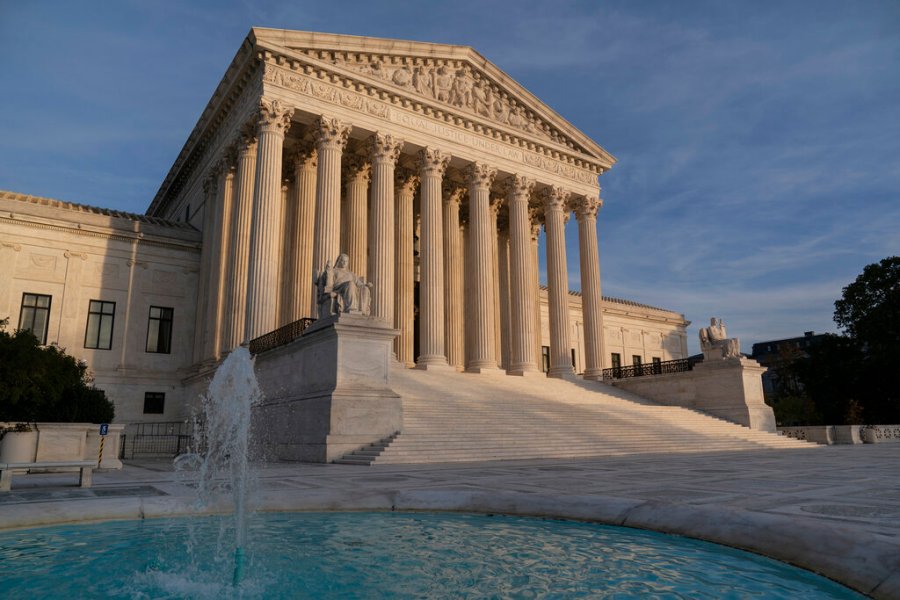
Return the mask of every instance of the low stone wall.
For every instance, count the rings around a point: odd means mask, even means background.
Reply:
[[[6,436],[21,436],[28,448],[20,447],[16,449],[17,456],[9,462],[46,462],[80,460],[98,460],[100,439],[99,432],[99,425],[87,423],[31,423],[33,431],[26,434],[7,433]],[[106,438],[100,468],[115,469],[123,468],[118,455],[124,424],[111,424]],[[5,451],[11,445],[7,442],[0,446]],[[0,424],[0,426],[12,424]]]
[[[766,370],[755,361],[743,357],[700,362],[690,371],[613,380],[613,385],[663,404],[679,406],[704,412],[713,416],[755,429],[775,433],[776,425],[772,408],[765,404],[762,391],[761,375]]]
[[[824,425],[820,426],[809,426],[779,427],[778,432],[788,437],[827,445],[838,444],[885,443],[900,443],[900,425],[839,425],[829,426]]]

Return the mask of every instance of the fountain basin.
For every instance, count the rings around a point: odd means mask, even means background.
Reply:
[[[255,515],[250,524],[245,577],[237,588],[231,586],[231,518],[204,517],[124,521],[12,531],[0,534],[0,580],[10,596],[53,597],[63,593],[95,597],[212,598],[363,597],[367,598],[489,596],[511,597],[556,596],[676,597],[706,598],[758,596],[770,598],[861,598],[858,594],[823,577],[756,555],[687,538],[592,523],[520,517],[438,513],[356,512],[348,513],[272,513]]]

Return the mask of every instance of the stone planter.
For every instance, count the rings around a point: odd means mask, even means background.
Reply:
[[[7,432],[0,443],[0,462],[4,463],[11,462],[33,462],[36,456],[38,436],[38,431],[29,431],[25,432]]]

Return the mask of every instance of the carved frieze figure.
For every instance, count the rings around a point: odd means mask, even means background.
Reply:
[[[349,258],[347,254],[342,254],[335,260],[334,267],[328,260],[323,270],[317,274],[315,282],[317,293],[318,318],[324,318],[343,313],[355,314],[369,316],[371,312],[371,291],[372,285],[348,269]]]
[[[724,323],[721,318],[714,317],[710,319],[710,327],[701,328],[699,334],[702,351],[703,350],[705,359],[730,358],[740,357],[740,343],[738,338],[728,338]]]

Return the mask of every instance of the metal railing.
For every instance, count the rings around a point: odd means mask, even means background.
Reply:
[[[194,430],[192,422],[177,422],[136,423],[128,426],[123,436],[120,458],[127,459],[143,457],[173,457],[183,453],[193,451]]]
[[[691,371],[694,367],[695,361],[687,358],[668,361],[664,361],[623,367],[615,367],[603,370],[603,380],[621,379],[646,376],[676,373]]]
[[[257,354],[289,343],[300,337],[303,333],[315,320],[311,318],[303,318],[256,338],[250,341],[248,346],[251,354]]]

